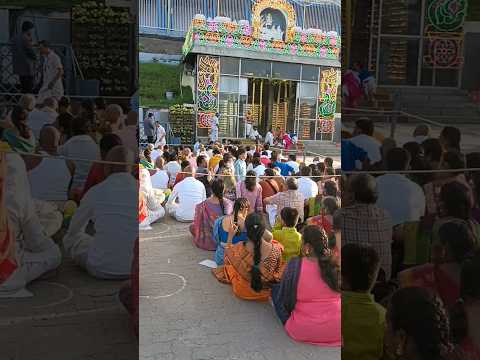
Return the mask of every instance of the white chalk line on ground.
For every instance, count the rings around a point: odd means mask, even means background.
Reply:
[[[157,300],[159,299],[171,297],[178,294],[184,290],[186,286],[187,282],[185,278],[181,275],[174,273],[163,272],[159,272],[151,275],[166,275],[173,276],[178,278],[182,281],[182,285],[180,288],[173,292],[168,294],[162,295],[153,296],[147,295],[139,295],[139,298],[142,298],[152,300]]]
[[[187,230],[186,232],[182,232],[174,234],[169,235],[165,235],[159,234],[158,236],[144,237],[140,236],[140,240],[138,241],[142,242],[155,240],[168,239],[176,238],[190,235],[190,234]]]
[[[73,298],[74,293],[72,289],[62,284],[54,282],[46,282],[46,281],[43,283],[53,285],[64,289],[67,290],[67,296],[64,298],[58,301],[54,301],[40,306],[31,306],[32,308],[37,309],[51,307],[60,305],[69,301]],[[7,308],[11,306],[12,305],[0,305],[0,308]],[[17,299],[14,298],[5,298],[1,300],[8,300],[12,301]],[[23,298],[26,299],[32,299],[32,297],[28,298]]]
[[[54,313],[39,315],[29,316],[25,316],[9,318],[0,320],[0,326],[9,326],[26,322],[33,321],[51,320],[68,317],[75,317],[81,315],[85,315],[92,314],[100,312],[104,312],[112,310],[118,310],[122,307],[116,306],[111,306],[102,308],[86,310],[75,311],[60,313]]]

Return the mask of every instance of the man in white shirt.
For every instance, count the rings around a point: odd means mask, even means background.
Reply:
[[[130,111],[127,116],[125,123],[125,127],[117,131],[116,133],[120,138],[124,146],[125,146],[137,156],[139,145],[137,135],[138,113],[134,111]]]
[[[318,187],[317,183],[310,178],[312,175],[312,170],[309,166],[304,166],[300,169],[300,173],[301,177],[298,180],[298,190],[303,196],[305,200],[307,200],[318,195]]]
[[[134,244],[138,236],[138,188],[136,180],[131,174],[131,165],[122,165],[106,164],[104,168],[106,179],[93,187],[85,194],[71,221],[68,231],[63,240],[65,250],[77,264],[83,268],[91,275],[97,278],[110,279],[127,279],[130,275]],[[111,162],[134,163],[134,156],[125,146],[116,146],[109,151],[106,160]],[[85,229],[90,221],[94,222],[95,232],[93,236],[86,233]]]
[[[210,136],[210,141],[214,143],[218,141],[219,133],[219,120],[220,114],[218,113],[216,113],[212,118]]]
[[[0,279],[0,297],[32,296],[25,288],[27,284],[48,272],[55,269],[60,265],[62,256],[59,247],[46,234],[39,220],[31,194],[24,161],[18,154],[5,154],[4,159],[0,158],[0,166],[7,167],[1,173],[5,182],[3,188],[4,203],[9,229],[14,239],[13,249],[16,253],[17,268],[5,279]]]
[[[370,119],[364,118],[360,118],[356,123],[354,131],[354,137],[349,139],[351,143],[365,151],[369,160],[372,165],[382,160],[381,151],[381,144],[373,137],[374,131],[374,127],[373,123]],[[358,160],[356,166],[359,171],[362,167],[361,163]]]
[[[424,141],[429,138],[431,130],[429,125],[425,124],[419,124],[414,130],[413,135],[414,141],[420,144]]]
[[[258,131],[258,130],[257,126],[252,126],[249,136],[250,139],[255,140],[261,140],[262,138],[262,137]]]
[[[28,170],[28,176],[33,199],[55,202],[65,202],[68,198],[68,191],[74,167],[73,162],[58,157],[58,145],[60,137],[59,131],[54,126],[45,126],[40,132],[39,142],[40,148],[39,154],[44,155],[50,155],[50,157],[29,157],[25,158]]]
[[[55,98],[57,101],[64,96],[63,78],[64,72],[63,66],[60,58],[50,47],[46,41],[39,41],[40,49],[40,54],[44,57],[43,68],[43,81],[42,86],[39,91],[37,103],[42,104],[46,98],[51,97]]]
[[[195,179],[195,172],[189,165],[183,170],[187,173],[185,179],[175,185],[166,205],[167,211],[171,216],[175,217],[177,221],[188,222],[193,221],[195,213],[195,207],[206,199],[206,191],[203,183]]]
[[[75,117],[72,124],[73,137],[68,140],[64,145],[59,148],[59,155],[61,155],[78,159],[95,160],[100,160],[100,150],[98,144],[93,140],[92,136],[88,133],[89,129],[89,125],[83,117]],[[92,165],[92,161],[86,161],[74,160],[74,171],[71,189],[76,191],[83,190],[84,185]]]
[[[155,146],[154,144],[155,149],[162,149],[165,144],[166,146],[166,132],[163,126],[157,121],[156,124],[156,137]]]
[[[291,166],[294,170],[294,174],[298,174],[298,173],[300,170],[300,168],[296,158],[296,156],[295,154],[291,154],[290,156],[289,154],[289,161],[287,161],[287,164]]]
[[[36,139],[39,139],[40,134],[40,130],[46,125],[54,124],[56,122],[58,115],[57,111],[58,109],[58,104],[55,99],[50,97],[45,99],[43,105],[42,109],[36,109],[29,113],[27,121],[28,126],[32,131]]]
[[[272,146],[274,145],[274,136],[272,132],[272,129],[270,129],[265,136],[265,144],[269,144],[267,145]]]
[[[153,188],[164,190],[168,189],[169,180],[169,176],[166,170],[163,169],[165,162],[163,158],[164,157],[157,157],[155,161],[156,171],[152,176],[151,174],[151,181]]]
[[[407,222],[419,221],[425,212],[425,194],[420,186],[403,175],[389,173],[376,178],[378,197],[376,205],[388,212],[391,218],[393,226]],[[387,153],[386,161],[387,171],[404,171],[409,168],[410,160],[410,156],[408,152],[401,148],[393,148]]]

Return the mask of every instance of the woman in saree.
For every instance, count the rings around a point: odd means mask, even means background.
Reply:
[[[438,231],[438,241],[440,246],[437,257],[434,262],[414,267],[400,272],[398,276],[400,287],[407,287],[416,286],[428,289],[438,295],[444,303],[447,309],[451,309],[460,296],[460,270],[462,262],[469,257],[473,253],[475,246],[475,238],[473,233],[466,223],[461,221],[452,220],[441,225]]]
[[[230,242],[234,245],[240,242],[243,242],[247,240],[247,235],[245,229],[245,220],[249,212],[250,207],[248,200],[244,198],[239,198],[235,200],[233,207],[233,213],[219,218],[214,223],[212,234],[216,245],[215,260],[218,265],[224,265],[224,250],[228,241],[228,230],[231,223],[236,224],[237,230]]]
[[[324,231],[316,226],[310,225],[304,228],[303,237],[302,257],[294,258],[289,262],[280,283],[272,288],[272,300],[277,314],[284,325],[286,333],[294,340],[320,346],[328,346],[337,347],[341,346],[341,311],[339,259],[335,257],[329,247],[327,235]]]
[[[216,250],[217,244],[213,236],[213,229],[215,222],[218,218],[232,213],[233,203],[229,200],[224,198],[224,191],[225,189],[224,182],[221,178],[217,178],[211,183],[212,195],[206,200],[196,206],[195,211],[195,216],[193,222],[190,226],[190,232],[193,236],[193,243],[198,247],[205,250]]]
[[[27,125],[28,111],[19,106],[15,106],[11,114],[11,123],[9,124],[5,123],[5,127],[2,132],[2,139],[7,142],[13,151],[31,153],[35,150],[36,141],[32,132]]]
[[[282,249],[275,244],[264,239],[264,235],[266,230],[265,220],[261,214],[250,213],[245,220],[245,226],[248,240],[233,245],[232,240],[238,230],[238,226],[232,220],[228,227],[228,238],[225,250],[224,265],[212,270],[213,273],[220,282],[232,285],[233,293],[238,297],[245,300],[262,301],[266,302],[270,298],[272,285],[280,281],[285,265],[282,260]]]

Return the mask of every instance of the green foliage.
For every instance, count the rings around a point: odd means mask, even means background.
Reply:
[[[193,95],[190,87],[181,87],[181,83],[182,65],[175,66],[171,65],[151,63],[140,64],[139,78],[140,82],[140,106],[145,107],[152,107],[167,108],[176,104],[193,103]],[[165,94],[168,90],[174,92],[174,98],[171,100],[167,100]]]

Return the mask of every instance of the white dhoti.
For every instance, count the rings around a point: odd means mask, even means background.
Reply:
[[[21,257],[19,262],[19,266],[5,282],[0,285],[0,298],[18,297],[24,290],[26,285],[44,274],[55,269],[60,265],[62,257],[59,247],[52,242],[49,248],[39,252],[35,252],[25,251]]]

